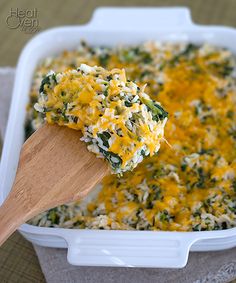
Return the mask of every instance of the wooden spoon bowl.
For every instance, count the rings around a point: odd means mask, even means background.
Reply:
[[[93,188],[105,175],[109,174],[109,168],[104,160],[96,158],[95,154],[91,153],[87,150],[86,144],[80,140],[82,136],[80,132],[69,128],[46,124],[34,133],[24,144],[21,151],[20,158],[15,180],[11,191],[4,203],[0,208],[0,245],[22,224],[34,216],[48,209],[62,204],[81,199],[87,195]]]

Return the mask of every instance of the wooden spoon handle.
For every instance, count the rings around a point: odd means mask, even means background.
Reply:
[[[27,215],[27,211],[25,211],[25,209],[19,202],[17,196],[13,194],[15,193],[10,193],[6,200],[5,201],[0,208],[0,247],[5,241],[18,227],[29,219],[30,219],[30,215]]]

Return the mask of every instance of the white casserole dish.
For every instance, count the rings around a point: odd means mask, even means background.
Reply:
[[[92,45],[100,45],[133,44],[148,40],[171,41],[181,42],[188,41],[199,44],[204,42],[208,42],[218,46],[226,47],[236,54],[236,29],[226,27],[194,25],[191,20],[189,10],[185,8],[101,8],[96,10],[90,22],[82,26],[71,26],[55,28],[36,35],[26,46],[22,52],[18,62],[13,93],[13,96],[0,166],[0,204],[5,199],[11,188],[14,178],[17,166],[19,154],[24,138],[24,124],[29,91],[34,70],[39,60],[67,49],[73,49],[77,47],[81,39],[85,39]],[[187,262],[189,251],[205,251],[226,249],[236,246],[236,228],[219,231],[195,232],[170,232],[87,230],[36,227],[24,223],[19,230],[29,241],[39,245],[49,247],[68,248],[68,262],[75,265],[106,266],[147,267],[184,267]]]

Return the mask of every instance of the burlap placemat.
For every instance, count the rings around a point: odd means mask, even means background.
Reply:
[[[119,283],[132,282],[136,283],[143,282],[180,283],[203,283],[207,282],[222,283],[230,282],[236,278],[236,248],[228,250],[216,252],[194,253],[190,253],[189,261],[186,267],[182,269],[159,269],[123,268],[101,267],[78,267],[69,265],[66,259],[66,249],[58,249],[46,248],[38,246],[34,246],[36,252],[38,256],[42,270],[48,283],[66,283],[89,282],[114,282]],[[4,136],[9,108],[13,81],[14,77],[14,69],[10,68],[0,68],[0,131],[2,136]]]

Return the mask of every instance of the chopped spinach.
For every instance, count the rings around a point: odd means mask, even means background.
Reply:
[[[232,183],[232,187],[235,193],[236,193],[236,179],[234,179]]]
[[[53,224],[59,224],[59,220],[60,218],[55,210],[56,209],[51,209],[49,212],[48,218],[52,221]]]
[[[193,44],[188,44],[185,49],[185,50],[174,56],[168,63],[170,66],[175,66],[181,59],[181,58],[185,57],[189,57],[189,56],[193,51],[197,50],[198,46]]]
[[[233,139],[236,140],[236,127],[231,127],[228,132],[230,136],[232,136]]]
[[[151,53],[145,52],[143,52],[142,55],[142,61],[144,64],[148,64],[152,62],[153,59],[152,58],[150,54]]]
[[[234,68],[235,67],[231,66],[229,60],[225,60],[224,62],[214,62],[209,65],[211,68],[212,66],[212,71],[219,75],[220,76],[224,77],[222,78],[229,76],[233,72]]]
[[[132,103],[128,101],[125,101],[125,106],[127,107],[131,107],[132,105]]]
[[[108,81],[112,80],[112,75],[108,75],[107,78]]]
[[[148,70],[143,70],[145,71],[141,72],[140,77],[140,79],[142,79],[147,76],[153,74]]]
[[[100,152],[104,155],[105,159],[109,161],[113,169],[119,168],[122,163],[122,159],[119,156],[119,155],[109,151],[106,151],[100,147],[98,145]],[[98,134],[98,137],[101,138],[102,141],[104,146],[108,148],[109,148],[109,144],[108,141],[111,136],[109,132],[104,131],[104,132]]]
[[[56,79],[56,74],[54,73],[50,75],[44,77],[42,81],[39,89],[39,93],[44,92],[44,86],[46,85],[50,85],[51,78],[55,83],[57,82]]]
[[[200,155],[208,154],[209,155],[213,155],[213,149],[206,149],[202,148],[199,152]]]
[[[160,221],[165,222],[171,222],[169,221],[175,217],[171,216],[167,210],[163,210],[160,214]]]
[[[49,85],[50,83],[50,76],[46,76],[42,81],[39,89],[39,93],[44,92],[44,87],[45,85]]]
[[[152,209],[155,201],[157,200],[161,200],[162,199],[161,188],[154,184],[149,187],[152,189],[149,194],[147,198],[145,204],[146,202],[146,208],[148,209]]]
[[[155,121],[164,120],[167,116],[168,118],[168,112],[167,112],[158,104],[154,101],[152,100],[142,99],[144,104],[151,110],[154,122]]]
[[[196,184],[194,185],[198,188],[203,188],[205,184],[205,180],[206,181],[208,176],[206,175],[202,167],[200,167],[197,169],[198,175],[198,180]]]
[[[234,115],[234,111],[232,110],[228,110],[226,114],[226,117],[230,119],[233,119]]]
[[[112,169],[116,169],[120,167],[122,163],[122,159],[119,156],[119,155],[109,151],[106,151],[99,147],[100,152],[104,155],[105,159],[109,161],[111,165]]]
[[[98,59],[99,59],[99,63],[102,67],[106,67],[108,64],[110,58],[110,54],[106,53],[102,54],[101,54]]]
[[[187,45],[185,50],[179,54],[182,56],[187,56],[192,52],[198,49],[198,46],[191,43]]]
[[[108,88],[106,88],[103,94],[104,94],[105,97],[109,96],[108,95]]]
[[[186,171],[187,167],[187,164],[186,163],[182,163],[181,166],[181,170],[182,172]]]
[[[103,140],[103,145],[108,148],[109,148],[109,145],[108,140],[109,140],[111,136],[109,132],[105,131],[101,133],[98,133],[98,137],[101,138],[102,142]]]
[[[135,47],[133,48],[123,50],[122,54],[121,55],[121,59],[122,61],[130,63],[131,62],[138,62],[146,64],[152,63],[153,59],[150,53],[137,47]]]
[[[201,231],[201,224],[198,224],[196,225],[191,229],[194,231]]]

